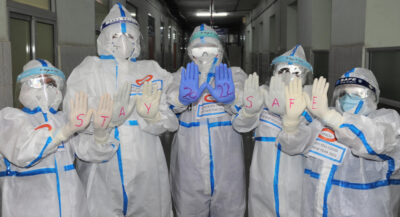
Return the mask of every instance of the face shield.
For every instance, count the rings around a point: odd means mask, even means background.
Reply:
[[[63,73],[59,70],[55,68],[51,67],[41,67],[39,68],[33,68],[20,74],[17,79],[16,92],[17,96],[19,96],[19,101],[22,105],[22,106],[32,110],[39,107],[45,112],[51,108],[57,110],[62,101],[63,96],[62,92],[64,87],[65,78]]]
[[[312,75],[313,70],[312,66],[307,62],[305,56],[304,51],[301,45],[296,45],[295,47],[281,55],[273,59],[271,65],[271,69],[274,75],[281,75],[284,83],[287,85],[295,78],[301,79],[303,85],[310,84],[313,78],[313,73]]]
[[[334,91],[332,101],[334,102],[337,109],[342,112],[348,112],[356,114],[361,114],[365,115],[376,109],[378,101],[376,94],[373,90],[365,86],[357,84],[341,84],[336,87]],[[362,82],[362,80],[358,79],[357,82]]]

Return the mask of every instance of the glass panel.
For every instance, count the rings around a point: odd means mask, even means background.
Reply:
[[[42,9],[46,10],[50,10],[50,0],[13,0],[16,2],[32,6]]]
[[[277,31],[276,24],[276,16],[274,15],[270,17],[269,22],[269,47],[270,51],[276,51],[278,44],[276,35]]]
[[[53,26],[52,24],[48,24],[37,22],[36,25],[36,36],[35,34],[36,45],[35,50],[36,48],[36,57],[39,58],[45,59],[52,63],[54,65],[55,60],[54,55],[54,35]]]
[[[22,72],[23,67],[31,58],[31,52],[30,45],[31,47],[30,34],[30,22],[26,20],[17,19],[13,18],[10,18],[10,33],[12,60],[12,67],[13,87],[15,91],[15,85],[17,76]],[[14,105],[17,105],[18,97],[14,95]]]
[[[172,36],[173,40],[173,69],[174,71],[177,70],[177,47],[176,32],[177,31],[173,30],[173,38]]]
[[[165,53],[164,40],[165,40],[164,35],[164,22],[160,22],[160,35],[161,41],[160,39],[161,55],[161,67],[165,67],[164,64],[165,61],[164,60]]]
[[[109,10],[108,0],[96,0],[95,3],[95,23],[96,33],[99,34],[100,28],[102,22],[106,16],[108,14]]]
[[[126,9],[130,12],[132,17],[135,18],[137,17],[137,8],[133,5],[131,3],[127,2],[126,7]]]
[[[374,73],[378,81],[379,85],[381,91],[380,96],[391,100],[400,101],[400,77],[398,74],[400,71],[400,48],[395,50],[390,50],[370,51],[369,54],[370,57],[369,62],[369,67]]]
[[[150,59],[154,59],[155,55],[155,20],[152,16],[148,16],[148,46],[149,54],[148,58]]]
[[[314,76],[315,78],[319,78],[321,76],[326,77],[324,78],[328,79],[329,61],[329,51],[313,51],[314,55]]]

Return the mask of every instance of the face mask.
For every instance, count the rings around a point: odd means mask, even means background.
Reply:
[[[136,45],[135,41],[130,37],[124,34],[120,35],[117,35],[119,36],[114,35],[112,41],[112,49],[113,55],[117,58],[126,59],[130,57],[135,53]]]
[[[46,88],[31,88],[27,85],[23,85],[21,89],[21,94],[20,92],[19,100],[21,104],[30,109],[35,109],[33,108],[39,107],[43,110],[48,110],[51,108],[57,110],[62,100],[62,95],[61,91],[57,88],[50,86],[46,86]]]
[[[362,99],[361,97],[355,95],[345,94],[345,95],[339,98],[339,102],[342,110],[345,112],[347,112],[351,110],[356,108]]]

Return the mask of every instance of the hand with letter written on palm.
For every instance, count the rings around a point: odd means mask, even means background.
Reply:
[[[199,70],[197,65],[193,62],[187,64],[186,71],[183,67],[181,73],[181,79],[179,91],[179,101],[184,105],[188,105],[195,102],[199,99],[207,85],[207,83],[203,83],[199,88]]]
[[[215,68],[215,86],[213,89],[211,85],[207,85],[207,88],[212,96],[214,97],[217,102],[221,103],[228,104],[232,103],[235,99],[235,87],[232,76],[232,72],[230,68],[228,68],[226,64],[221,64]]]
[[[226,64],[221,64],[215,67],[215,85],[214,89],[209,83],[205,82],[199,87],[199,75],[198,66],[192,62],[187,65],[186,71],[184,67],[181,72],[181,79],[179,93],[179,98],[180,102],[184,105],[188,105],[197,101],[206,87],[210,93],[214,98],[217,102],[227,104],[232,103],[235,99],[235,88],[234,83],[232,77],[232,71],[228,68]]]

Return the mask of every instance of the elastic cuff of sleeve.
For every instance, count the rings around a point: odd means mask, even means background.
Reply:
[[[249,118],[251,118],[259,114],[257,113],[259,112],[252,114],[248,113],[244,107],[243,109],[240,110],[242,111],[240,111],[244,117]]]
[[[155,123],[161,120],[161,115],[159,111],[154,118],[142,118],[145,120],[150,123]]]
[[[299,119],[295,119],[289,118],[286,116],[284,116],[283,119],[283,127],[284,131],[288,133],[292,133],[296,131],[298,129],[299,121],[300,123]]]
[[[62,128],[62,129],[55,132],[53,136],[53,141],[51,141],[55,144],[58,144],[62,142],[67,140],[70,136],[66,135],[66,132],[64,131],[69,131],[64,128]]]
[[[335,130],[338,130],[341,125],[342,125],[343,121],[343,117],[340,113],[333,109],[330,109],[327,114],[323,117],[323,120],[327,126],[331,127]]]
[[[110,133],[105,129],[95,129],[94,132],[94,139],[97,145],[98,144],[105,144],[108,140]]]
[[[185,107],[189,105],[185,105],[181,103],[179,99],[179,95],[178,95],[174,98],[176,99],[172,101],[175,101],[175,105],[173,106],[180,107]]]

